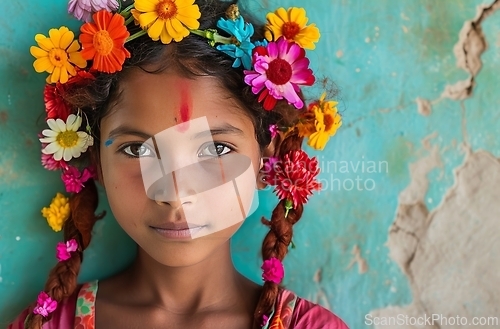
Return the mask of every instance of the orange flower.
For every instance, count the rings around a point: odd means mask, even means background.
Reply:
[[[101,10],[93,15],[93,19],[94,23],[85,23],[81,28],[81,33],[79,39],[82,45],[81,55],[84,59],[93,60],[92,69],[107,73],[113,73],[121,70],[125,59],[130,57],[130,53],[125,49],[124,44],[128,36],[130,35],[125,25],[125,21],[122,15],[118,14],[113,14],[105,10]]]

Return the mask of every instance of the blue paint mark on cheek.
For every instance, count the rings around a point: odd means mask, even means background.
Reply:
[[[105,146],[108,147],[115,141],[112,139],[107,139],[105,142]]]

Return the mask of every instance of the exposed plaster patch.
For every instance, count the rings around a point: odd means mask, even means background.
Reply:
[[[488,5],[483,4],[478,6],[476,16],[471,20],[465,22],[459,34],[459,39],[453,49],[454,54],[456,58],[456,63],[458,67],[466,71],[470,75],[466,79],[458,81],[453,84],[446,85],[442,93],[438,99],[430,103],[446,98],[454,100],[463,100],[471,96],[475,85],[476,77],[482,67],[481,55],[487,48],[487,42],[481,26],[485,19],[491,15],[500,8],[500,0],[496,0]]]
[[[463,164],[454,172],[455,183],[447,192],[439,206],[429,214],[423,199],[427,190],[426,174],[432,163],[436,164],[435,159],[420,160],[415,163],[423,169],[413,171],[411,184],[401,194],[395,220],[390,229],[387,245],[390,250],[390,255],[408,277],[413,294],[413,303],[404,307],[391,307],[372,311],[372,317],[397,317],[398,315],[420,317],[436,314],[452,317],[457,315],[471,320],[475,317],[498,316],[500,303],[498,267],[500,256],[496,251],[500,249],[500,227],[497,222],[500,208],[500,161],[486,151],[479,151],[474,153],[467,153]],[[446,329],[457,327],[437,322],[433,325],[415,326],[375,326],[375,328],[389,329],[394,328],[403,329],[407,328]],[[476,328],[465,325],[459,328]]]
[[[366,261],[361,255],[361,251],[358,245],[355,245],[352,250],[351,253],[353,254],[353,258],[349,264],[346,269],[348,270],[348,269],[352,268],[353,265],[356,264],[358,265],[358,272],[359,274],[363,274],[367,272],[368,270],[368,265]]]
[[[417,105],[418,113],[422,115],[427,116],[431,114],[432,108],[430,103],[428,100],[418,97],[416,100]]]

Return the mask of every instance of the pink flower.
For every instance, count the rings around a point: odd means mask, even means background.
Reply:
[[[63,242],[59,242],[56,247],[56,258],[60,261],[65,261],[71,258],[71,254],[70,253],[75,251],[78,249],[78,245],[75,239],[71,239],[65,243]]]
[[[105,10],[111,12],[118,10],[118,0],[69,0],[68,7],[68,13],[71,14],[79,20],[90,22],[92,19],[92,14],[104,9]]]
[[[283,265],[280,260],[275,257],[273,257],[269,259],[264,261],[262,266],[260,267],[263,271],[262,277],[264,281],[275,282],[273,283],[279,284],[284,276],[284,269]]]
[[[298,204],[302,204],[306,203],[309,195],[312,195],[312,190],[321,190],[321,184],[316,179],[316,177],[319,173],[318,161],[314,156],[311,160],[303,150],[294,150],[285,155],[283,160],[274,165],[275,182],[276,186],[274,191],[281,200],[286,199],[293,201],[294,208],[296,208]]]
[[[274,138],[278,135],[278,126],[275,124],[273,124],[269,126],[269,130],[271,133],[271,137]]]
[[[299,85],[312,85],[315,79],[309,66],[309,60],[305,56],[305,50],[293,41],[287,41],[284,37],[280,37],[276,42],[269,42],[266,48],[267,54],[262,55],[262,51],[254,53],[254,71],[245,70],[245,83],[251,86],[253,94],[259,94],[259,102],[264,101],[263,106],[265,110],[272,110],[276,104],[277,100],[285,99],[299,109],[303,107],[304,103],[297,93],[300,90]]]
[[[41,162],[44,168],[48,170],[52,170],[54,171],[62,168],[66,168],[67,166],[66,162],[63,160],[58,161],[54,159],[52,154],[43,154],[42,152],[41,158]]]
[[[64,168],[63,169],[68,167],[67,163],[63,160],[62,159],[58,161],[54,159],[52,154],[44,154],[42,151],[41,158],[41,162],[43,166],[45,169],[54,171],[60,169]],[[48,144],[46,143],[41,143],[41,149],[43,150]],[[38,137],[43,137],[43,135],[39,133]]]
[[[42,291],[38,296],[37,300],[37,304],[33,311],[34,314],[38,314],[44,316],[42,317],[46,317],[51,313],[57,308],[57,301],[52,299],[46,292]]]
[[[264,164],[263,172],[266,174],[265,177],[266,182],[267,182],[272,185],[276,185],[275,178],[276,175],[275,170],[276,164],[279,162],[278,157],[269,157],[265,163]]]
[[[81,174],[77,167],[67,166],[63,171],[61,178],[65,185],[67,192],[78,193],[82,190],[84,183],[90,179],[95,177],[95,168],[91,167],[85,168]]]

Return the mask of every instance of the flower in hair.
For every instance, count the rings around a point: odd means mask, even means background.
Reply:
[[[125,59],[131,56],[129,52],[124,46],[125,41],[130,34],[125,25],[125,20],[123,16],[117,13],[113,14],[105,10],[101,10],[93,15],[93,23],[89,22],[82,25],[79,39],[83,48],[81,52],[82,57],[87,60],[92,60],[92,69],[102,72],[109,73],[113,73],[121,70]]]
[[[166,45],[173,41],[178,42],[189,35],[191,29],[199,29],[199,24],[198,20],[201,16],[198,5],[194,5],[194,0],[135,0],[135,9],[141,13],[138,18],[141,27],[147,30],[148,35],[155,41],[159,40]]]
[[[221,51],[235,59],[235,60],[232,66],[236,68],[242,65],[245,69],[250,70],[252,66],[252,50],[256,47],[250,40],[250,39],[254,33],[254,29],[253,25],[245,22],[242,16],[239,16],[236,20],[222,18],[217,22],[217,26],[232,36],[232,42],[229,44],[218,45],[216,49]]]
[[[276,177],[275,168],[277,164],[279,161],[278,157],[270,157],[268,158],[267,158],[264,164],[263,171],[265,174],[265,181],[272,185],[276,185]]]
[[[52,299],[46,292],[42,291],[43,292],[40,292],[37,298],[37,303],[33,311],[34,314],[38,314],[44,317],[48,317],[48,315],[56,310],[58,305],[57,301]]]
[[[75,66],[82,68],[86,67],[86,62],[79,52],[80,46],[77,40],[74,40],[74,33],[66,27],[63,26],[58,29],[49,29],[49,38],[39,33],[34,37],[39,47],[33,46],[30,47],[30,52],[36,59],[33,64],[35,71],[39,73],[44,72],[48,72],[47,83],[66,83],[70,77],[76,75],[76,71]]]
[[[64,223],[69,217],[70,211],[69,199],[60,193],[57,193],[53,199],[49,207],[45,207],[41,210],[43,217],[46,218],[49,225],[55,232],[59,232],[61,230]]]
[[[59,242],[56,247],[56,258],[60,261],[65,261],[71,258],[71,252],[75,252],[78,248],[78,244],[75,239],[71,239],[65,243],[63,242]]]
[[[47,114],[46,119],[54,119],[59,118],[63,120],[66,120],[71,110],[70,106],[63,97],[64,91],[63,84],[59,83],[55,84],[46,84],[44,91],[44,96],[45,110]]]
[[[274,41],[282,36],[291,41],[293,40],[302,47],[311,50],[315,49],[314,43],[319,41],[320,35],[319,29],[313,24],[306,26],[308,19],[306,16],[306,12],[304,8],[291,7],[287,10],[280,8],[273,13],[269,13],[266,17],[268,22],[265,27],[265,36],[267,40]]]
[[[45,169],[53,171],[68,167],[67,166],[67,163],[63,160],[55,161],[52,154],[46,154],[42,153],[41,156],[41,161],[42,165]],[[47,143],[41,143],[42,149],[46,147]]]
[[[308,196],[312,194],[312,190],[321,190],[321,184],[315,179],[319,173],[318,160],[314,157],[310,159],[305,151],[301,150],[293,150],[286,154],[281,161],[277,162],[274,166],[275,183],[276,185],[274,191],[281,200],[287,200],[295,209],[300,204],[304,204],[308,201]]]
[[[330,137],[334,135],[339,127],[342,125],[342,120],[337,111],[337,102],[333,101],[324,101],[325,96],[325,92],[321,97],[319,101],[311,104],[309,110],[313,112],[315,116],[315,129],[317,130],[309,135],[308,145],[318,150],[323,150]]]
[[[65,122],[60,119],[48,119],[47,123],[50,129],[46,129],[42,131],[44,138],[40,138],[40,142],[49,144],[41,152],[45,154],[53,154],[54,159],[58,161],[62,159],[66,161],[79,157],[81,153],[86,151],[88,147],[93,145],[93,138],[85,132],[77,130],[81,127],[82,120],[81,116],[70,114]]]
[[[90,179],[95,177],[95,168],[91,167],[84,168],[82,172],[79,171],[78,168],[71,166],[67,166],[63,171],[61,178],[65,185],[67,192],[74,193],[79,193],[82,189],[84,187],[84,183]]]
[[[265,326],[267,324],[269,320],[269,316],[265,314],[262,315],[262,320],[261,327]]]
[[[262,277],[264,281],[272,282],[278,284],[280,283],[284,276],[284,268],[282,263],[278,258],[274,257],[264,261],[262,266],[260,267],[263,271]]]
[[[118,0],[69,0],[68,7],[68,13],[71,14],[79,20],[82,20],[87,22],[91,21],[92,14],[101,10],[114,11],[118,9]]]
[[[271,133],[271,138],[275,138],[278,134],[278,126],[276,124],[272,124],[269,126],[269,130]]]
[[[303,107],[304,103],[297,93],[300,90],[299,85],[312,85],[315,79],[309,66],[309,59],[306,58],[304,49],[294,42],[288,42],[283,37],[274,42],[270,42],[266,48],[266,54],[263,55],[256,52],[254,55],[254,69],[251,71],[245,70],[245,83],[251,86],[254,94],[260,94],[258,100],[263,103],[264,110],[272,110],[279,99],[285,99],[299,109]]]

